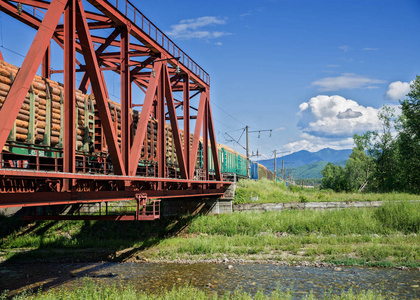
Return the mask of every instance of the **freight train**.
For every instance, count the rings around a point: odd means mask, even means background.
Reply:
[[[1,153],[1,160],[2,168],[9,168],[32,169],[42,171],[62,171],[63,111],[63,94],[64,88],[62,84],[39,76],[35,76],[11,131],[6,144]],[[96,109],[94,95],[88,95],[76,90],[76,172],[109,174],[113,174],[113,167],[109,156],[101,122]],[[157,120],[151,117],[148,123],[147,132],[138,166],[137,175],[146,176],[157,176]],[[220,165],[222,174],[243,178],[247,178],[247,161],[245,156],[222,144],[218,144],[217,147]],[[0,109],[3,104],[18,71],[17,67],[0,60]],[[166,138],[166,157],[168,177],[177,177],[179,172],[170,124],[165,124]],[[111,116],[118,139],[118,143],[121,144],[121,105],[108,99]],[[254,162],[250,162],[250,178],[257,179],[263,177],[272,178],[273,174],[263,166]],[[200,179],[200,172],[203,168],[203,144],[201,139],[196,164],[196,179]],[[135,133],[139,116],[139,111],[132,110],[132,133]],[[210,150],[209,155],[209,172],[214,174],[214,164]],[[183,141],[184,135],[181,129],[181,138]]]

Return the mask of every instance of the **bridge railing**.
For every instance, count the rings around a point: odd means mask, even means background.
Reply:
[[[155,25],[136,8],[130,1],[126,0],[107,0],[114,6],[123,14],[135,24],[144,32],[147,34],[164,49],[170,54],[174,57],[179,57],[180,62],[208,85],[210,85],[210,77],[208,73],[204,71],[201,67],[184,52],[168,37]]]

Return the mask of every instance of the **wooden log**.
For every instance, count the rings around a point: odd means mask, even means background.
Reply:
[[[10,85],[4,84],[5,83],[0,83],[0,90],[8,92],[10,89]]]
[[[30,115],[30,111],[29,110],[25,110],[21,109],[19,112],[20,114],[28,116]]]
[[[21,134],[27,135],[28,133],[28,129],[26,128],[20,127],[16,127],[16,133]]]
[[[59,103],[52,101],[51,100],[51,104],[52,108],[57,109],[61,109],[61,107],[60,103]]]
[[[8,77],[0,75],[0,82],[6,84],[10,86],[12,83],[11,79]]]
[[[0,75],[2,76],[9,77],[11,72],[2,67],[0,67]]]
[[[37,128],[45,129],[46,125],[46,122],[42,121],[40,121],[38,120],[37,124]]]
[[[61,113],[61,110],[56,108],[52,108],[52,113],[55,114],[59,115],[60,117]]]
[[[24,115],[20,113],[19,113],[17,117],[16,122],[19,120],[20,121],[26,122],[26,125],[21,127],[26,127],[27,129],[29,122],[28,124],[29,120],[29,116],[28,115]]]
[[[39,142],[43,141],[44,137],[44,135],[42,134],[36,134],[35,136],[35,140]]]
[[[83,102],[84,104],[85,98],[83,95],[77,95],[76,93],[76,100],[80,102]]]
[[[60,96],[61,92],[61,91],[62,90],[57,87],[51,86],[51,85],[50,83],[51,88],[50,90],[52,95],[59,96]]]
[[[47,95],[46,96],[46,92],[42,91],[38,91],[37,95],[39,98],[46,99]]]
[[[60,132],[61,128],[61,126],[57,124],[51,124],[51,129],[52,131],[56,131]]]
[[[51,95],[51,99],[54,101],[60,102],[61,101],[61,97],[58,95]]]
[[[53,144],[54,145],[59,143],[59,138],[57,137],[53,137],[52,135],[51,140],[51,144]]]
[[[27,135],[23,134],[20,134],[16,133],[16,135],[15,135],[17,140],[23,141],[27,140],[28,135],[26,134]]]
[[[44,82],[42,81],[33,81],[32,84],[33,88],[40,91],[44,91],[46,90],[46,86]]]

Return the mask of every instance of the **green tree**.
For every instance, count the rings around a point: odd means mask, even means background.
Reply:
[[[401,102],[402,115],[400,119],[400,131],[397,143],[398,143],[400,171],[400,178],[399,185],[402,190],[418,193],[420,193],[420,76],[417,76],[413,83],[411,84],[410,91],[407,96],[409,97]]]
[[[363,135],[354,134],[354,138],[355,146],[349,158],[346,163],[344,170],[344,177],[347,183],[348,189],[350,191],[361,191],[365,189],[371,176],[371,174],[374,169],[374,159],[370,154],[366,154],[365,148],[366,149],[370,146],[371,138],[371,134],[372,133],[368,132]]]
[[[347,190],[346,182],[344,179],[344,169],[340,166],[335,165],[331,163],[328,163],[325,167],[321,173],[323,176],[322,180],[321,189],[331,189],[338,192],[339,191],[343,191]]]
[[[394,140],[396,124],[395,109],[385,105],[378,113],[378,117],[381,123],[381,130],[371,132],[373,144],[373,149],[370,150],[375,159],[375,174],[374,179],[372,182],[378,191],[385,192],[396,190],[398,169],[398,150],[396,141]]]

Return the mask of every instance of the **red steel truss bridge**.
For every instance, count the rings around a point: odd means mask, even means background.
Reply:
[[[145,203],[144,199],[188,197],[220,197],[231,183],[222,180],[209,96],[210,77],[204,70],[127,0],[0,0],[0,10],[37,31],[34,39],[18,72],[13,76],[11,85],[0,111],[0,147],[2,158],[0,169],[0,207],[13,207],[66,204],[78,204],[138,199],[138,203]],[[62,146],[59,150],[42,150],[30,143],[15,145],[10,140],[10,134],[40,66],[43,79],[50,79],[52,74],[59,73],[63,75],[61,110],[62,126],[60,135]],[[92,173],[85,163],[93,153],[81,153],[77,147],[77,111],[76,94],[78,90],[85,94],[89,91],[95,96],[95,119],[100,121],[102,139],[106,147],[106,156],[97,158],[103,163],[100,171]],[[121,81],[120,125],[115,127],[116,117],[108,102],[109,98],[105,72],[116,72]],[[149,163],[140,164],[142,153],[147,152],[148,126],[151,118],[157,122],[157,134],[156,157]],[[18,161],[16,168],[6,158],[9,148],[28,147],[32,159]],[[52,47],[51,42],[59,45],[63,62],[63,70],[51,70]],[[166,138],[168,124],[172,133],[172,146],[176,155],[175,167],[169,166],[166,159],[167,147]],[[132,105],[133,84],[145,93],[141,104]],[[49,168],[45,168],[41,153],[49,152]],[[84,74],[81,82],[76,87],[76,71]],[[197,168],[197,158],[201,150],[202,166]],[[133,121],[133,109],[139,108],[137,118]],[[183,121],[182,131],[178,123],[179,119]],[[181,99],[176,99],[175,94],[182,94]],[[195,128],[189,124],[195,119]]]

